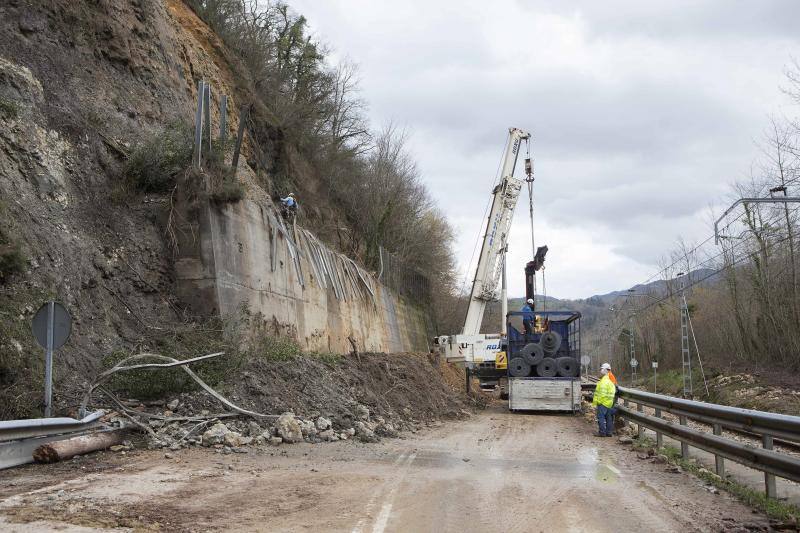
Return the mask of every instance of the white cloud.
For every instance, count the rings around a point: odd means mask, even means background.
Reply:
[[[745,175],[758,152],[753,142],[783,100],[779,90],[783,67],[798,50],[796,23],[800,18],[800,3],[788,0],[763,1],[591,2],[442,0],[437,2],[344,0],[325,2],[294,0],[292,6],[307,17],[315,34],[334,49],[336,58],[346,56],[360,65],[363,90],[375,126],[390,119],[409,128],[411,145],[429,189],[458,231],[457,255],[463,268],[469,260],[509,125],[532,131],[536,174],[537,240],[550,246],[547,269],[549,293],[562,297],[583,297],[633,285],[657,270],[657,261],[682,236],[690,242],[710,234],[706,206],[722,199],[732,181]],[[521,272],[530,249],[525,197],[520,200],[511,239],[509,280],[512,293],[522,292]]]

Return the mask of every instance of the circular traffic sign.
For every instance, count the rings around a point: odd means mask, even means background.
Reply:
[[[636,367],[638,366],[638,361],[634,358],[633,357],[630,361],[630,366],[635,368]]]
[[[591,363],[591,358],[588,356],[585,355],[581,357],[581,364],[585,366],[589,365],[590,361]]]
[[[52,348],[57,349],[64,345],[69,337],[71,332],[71,317],[69,313],[63,305],[57,302],[53,302],[53,343]],[[32,319],[32,332],[38,344],[47,349],[48,323],[49,310],[51,302],[47,302],[41,306]]]

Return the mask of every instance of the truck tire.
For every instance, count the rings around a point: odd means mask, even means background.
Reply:
[[[554,354],[558,351],[561,346],[562,339],[560,334],[554,331],[547,331],[541,335],[540,342],[543,349],[546,355],[550,356]]]
[[[541,362],[545,355],[542,346],[538,343],[529,343],[520,350],[519,355],[533,368]]]
[[[579,372],[579,365],[577,360],[571,357],[561,357],[556,359],[558,371],[559,376],[566,377],[574,377],[578,376]]]
[[[521,357],[515,357],[510,360],[508,364],[508,368],[509,374],[513,377],[526,377],[530,375],[531,370],[531,366]]]
[[[537,374],[541,377],[545,377],[550,378],[556,376],[558,369],[557,363],[555,359],[549,357],[545,357],[536,367]]]

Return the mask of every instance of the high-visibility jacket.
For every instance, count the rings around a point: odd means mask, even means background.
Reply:
[[[616,387],[607,375],[605,375],[597,382],[593,399],[593,405],[603,405],[608,408],[612,408],[614,404],[614,399],[616,391]]]
[[[614,385],[616,386],[618,382],[617,381],[616,377],[614,375],[611,371],[608,371],[607,375]]]

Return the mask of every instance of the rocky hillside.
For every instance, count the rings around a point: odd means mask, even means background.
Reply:
[[[237,110],[246,99],[250,81],[232,73],[236,60],[220,39],[182,0],[56,0],[45,2],[11,0],[0,5],[0,419],[36,415],[40,408],[44,356],[30,334],[30,318],[42,302],[54,297],[69,307],[74,319],[71,340],[56,354],[56,403],[61,409],[71,404],[105,358],[148,349],[187,357],[212,347],[234,349],[238,342],[222,334],[226,324],[197,323],[174,295],[173,251],[168,237],[174,188],[144,188],[130,182],[130,162],[149,157],[172,173],[168,177],[175,181],[183,152],[182,137],[173,148],[169,131],[188,131],[184,124],[192,122],[198,82],[203,78],[212,85],[212,123],[217,124],[220,96],[229,96],[228,129],[232,138],[238,125]],[[248,196],[270,205],[270,177],[243,167],[248,178],[242,184]],[[253,162],[253,146],[245,144],[244,160]]]

